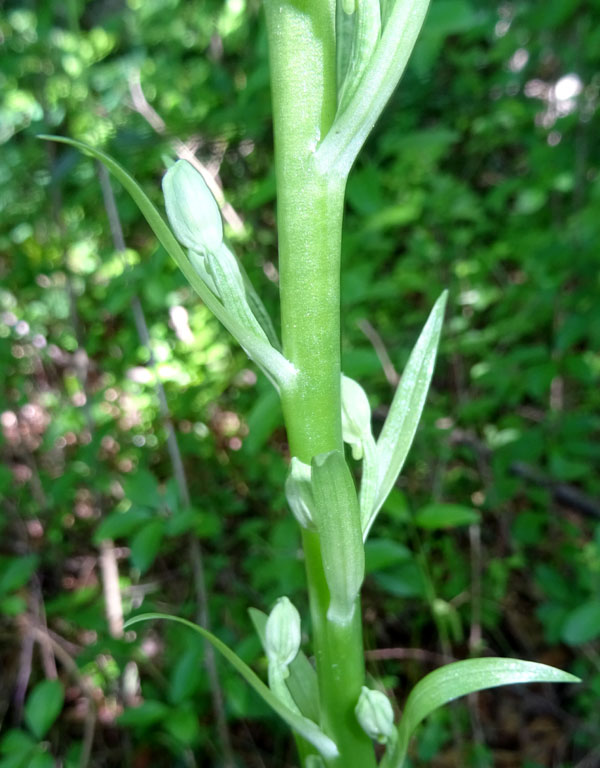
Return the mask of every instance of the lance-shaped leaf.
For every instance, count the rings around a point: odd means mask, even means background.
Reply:
[[[198,633],[214,647],[236,670],[274,711],[293,729],[317,749],[324,758],[331,759],[338,756],[339,752],[335,743],[313,722],[291,710],[280,701],[260,678],[226,645],[217,637],[202,627],[182,618],[159,613],[149,613],[133,617],[124,623],[124,628],[128,629],[138,623],[151,620],[166,620],[175,622],[183,625]]]
[[[320,711],[317,676],[314,668],[304,653],[300,650],[288,668],[289,676],[285,681],[293,699],[303,715],[314,722],[320,722]],[[254,608],[249,608],[249,614],[266,654],[266,625],[268,617],[264,612]]]
[[[134,178],[111,157],[98,149],[66,137],[41,135],[40,138],[70,145],[102,162],[130,194],[161,244],[175,261],[188,281],[207,306],[226,328],[238,341],[250,358],[254,360],[279,388],[286,388],[296,379],[296,368],[279,351],[257,337],[253,331],[246,328],[223,305],[202,279],[156,208]]]
[[[333,172],[346,178],[359,151],[382,111],[403,73],[423,23],[429,4],[429,0],[395,0],[391,9],[380,39],[360,80],[360,84],[350,99],[345,109],[337,114],[332,126],[315,153],[316,170],[323,174]]]
[[[394,485],[401,470],[414,438],[423,409],[433,373],[448,293],[444,291],[434,306],[422,332],[410,356],[395,394],[387,417],[376,445],[377,483],[377,490],[373,507],[366,517],[363,533],[366,538],[377,514]]]
[[[398,739],[383,761],[382,768],[402,768],[410,740],[417,726],[434,710],[460,697],[474,692],[510,684],[537,683],[575,683],[580,682],[579,678],[550,666],[542,664],[508,658],[480,658],[456,662],[440,668],[428,674],[414,687],[408,697],[398,729]]]
[[[348,63],[338,97],[338,112],[342,113],[359,87],[362,78],[379,40],[381,28],[381,17],[379,0],[358,0],[352,16],[354,23],[352,43]]]
[[[333,622],[345,625],[352,619],[357,599],[364,577],[364,552],[358,499],[350,471],[341,452],[333,451],[312,458],[312,482],[317,530],[319,534],[324,571],[330,594],[330,603],[327,616]]]
[[[304,528],[311,530],[316,530],[314,519],[314,500],[311,481],[311,467],[292,456],[289,472],[285,482],[285,495],[291,510],[299,524]]]
[[[342,0],[337,0],[336,7],[336,58],[338,93],[338,104],[339,102],[339,87],[344,81],[347,70],[349,65],[353,39],[355,19],[354,14],[354,1],[350,6]]]

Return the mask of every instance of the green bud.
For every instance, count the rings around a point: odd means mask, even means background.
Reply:
[[[219,207],[202,176],[187,160],[178,160],[165,174],[162,184],[168,218],[176,238],[186,247],[200,254],[218,252],[223,242],[223,225]]]
[[[386,695],[380,691],[363,686],[358,702],[355,708],[355,714],[360,725],[369,737],[381,744],[385,744],[395,736],[393,709],[391,703]]]
[[[267,620],[265,630],[265,649],[269,662],[269,666],[273,665],[276,669],[285,668],[294,660],[300,648],[301,638],[301,625],[300,616],[297,610],[287,597],[280,597],[276,603]]]
[[[341,385],[342,409],[342,426],[343,440],[351,446],[353,458],[358,461],[363,458],[365,443],[373,441],[371,426],[371,408],[365,391],[356,381],[342,374]]]
[[[285,485],[285,492],[287,500],[291,510],[299,524],[304,528],[312,530],[316,529],[314,521],[314,500],[311,485],[311,467],[293,456]]]

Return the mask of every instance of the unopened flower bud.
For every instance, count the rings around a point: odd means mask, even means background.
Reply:
[[[300,648],[301,640],[301,625],[300,616],[297,610],[287,597],[280,597],[268,617],[265,630],[265,650],[270,664],[280,668],[286,668],[295,658]]]
[[[341,386],[342,408],[342,429],[344,442],[348,443],[351,447],[353,458],[357,460],[363,459],[364,447],[365,443],[373,440],[371,428],[371,408],[365,392],[361,386],[353,379],[342,375]]]
[[[299,524],[304,528],[312,530],[316,528],[314,520],[314,501],[311,484],[311,467],[294,457],[291,460],[290,469],[285,484],[285,494],[291,510]]]
[[[202,176],[187,160],[178,160],[165,174],[162,184],[168,218],[176,238],[186,247],[200,253],[216,253],[221,247],[223,240],[223,225],[219,207]]]
[[[394,715],[391,703],[386,695],[380,691],[363,686],[355,711],[358,722],[368,736],[379,743],[384,744],[393,738],[395,732],[394,725]]]

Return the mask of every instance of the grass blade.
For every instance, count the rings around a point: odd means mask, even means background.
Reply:
[[[199,625],[180,617],[157,613],[149,613],[133,617],[124,623],[124,629],[128,629],[141,622],[153,620],[164,620],[179,623],[198,633],[214,647],[236,670],[274,711],[295,731],[310,743],[327,759],[335,758],[339,753],[336,745],[327,735],[323,733],[315,723],[293,712],[279,701],[264,682],[226,645],[217,637]]]

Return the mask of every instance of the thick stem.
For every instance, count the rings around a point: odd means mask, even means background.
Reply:
[[[336,110],[335,0],[265,0],[270,50],[277,180],[279,259],[283,344],[285,355],[299,371],[293,387],[282,392],[282,402],[291,453],[307,464],[315,454],[342,449],[340,385],[340,253],[345,179],[317,174],[313,163],[315,148],[330,127]],[[341,627],[326,620],[329,597],[317,533],[304,532],[303,537],[319,687],[323,729],[336,741],[341,756],[327,764],[339,768],[371,768],[376,766],[372,744],[355,721],[354,710],[365,677],[360,610],[358,603],[352,623]]]

